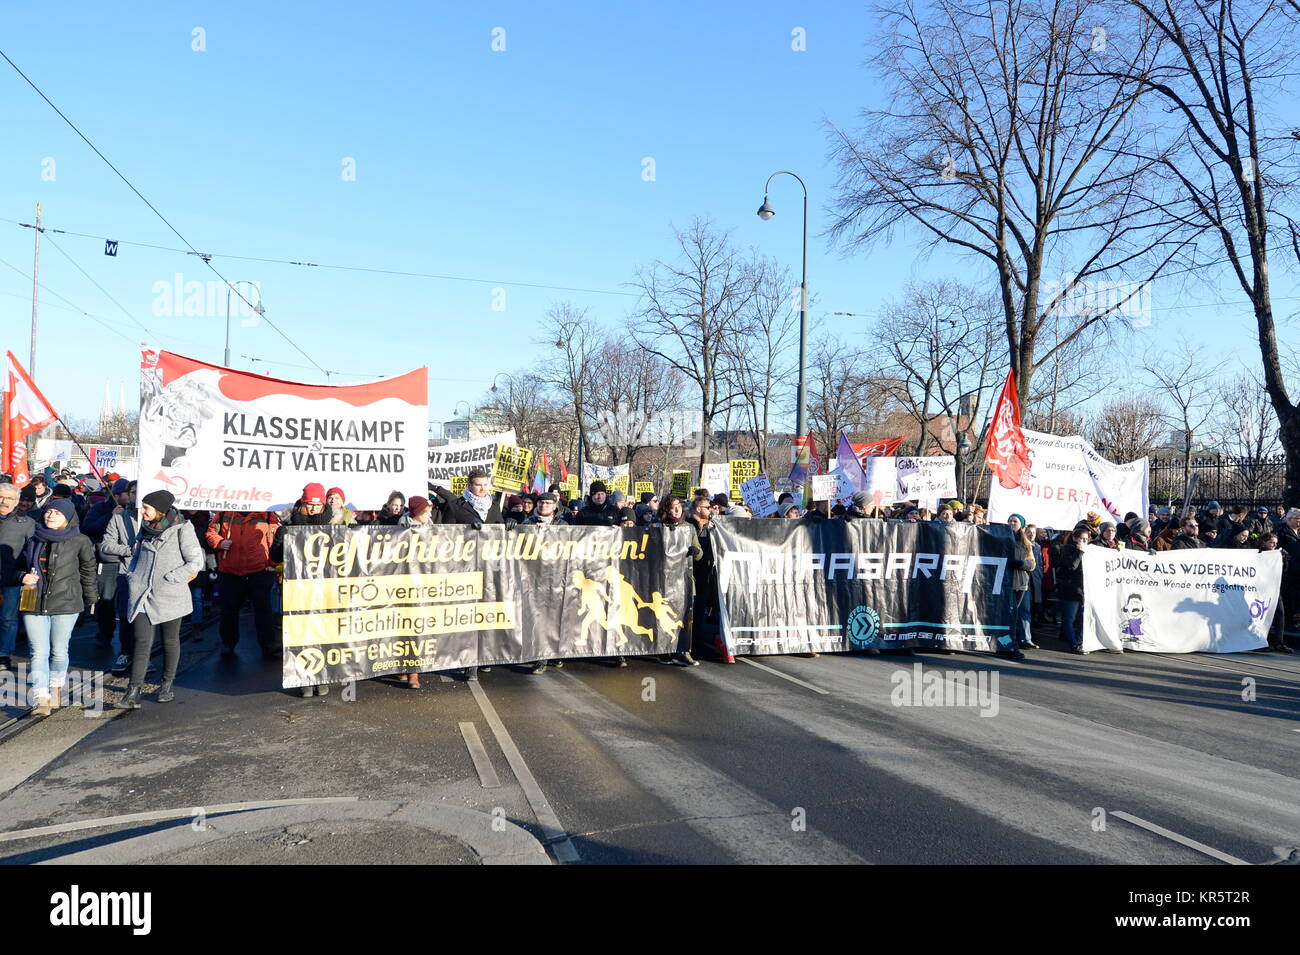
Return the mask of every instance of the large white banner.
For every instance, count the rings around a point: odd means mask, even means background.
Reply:
[[[1152,555],[1090,547],[1083,554],[1085,604],[1083,650],[1090,651],[1107,649],[1154,652],[1241,652],[1264,647],[1277,608],[1282,566],[1282,553],[1209,548],[1168,551]]]
[[[994,478],[989,497],[989,521],[1002,524],[1012,513],[1019,513],[1036,526],[1066,529],[1085,519],[1090,511],[1100,514],[1104,521],[1119,523],[1129,511],[1145,517],[1148,504],[1148,461],[1145,457],[1126,464],[1116,464],[1102,458],[1088,441],[1079,436],[1056,436],[1026,429],[1024,433],[1032,456],[1032,464],[1022,487],[1004,489]]]
[[[452,443],[428,449],[427,456],[428,473],[427,477],[430,488],[436,485],[452,490],[453,479],[466,478],[471,470],[482,469],[492,478],[498,447],[502,445],[514,446],[516,442],[515,431],[511,429],[503,432],[472,440]]]
[[[262,511],[294,504],[308,482],[339,487],[356,508],[379,508],[393,489],[409,494],[426,487],[427,419],[427,368],[366,384],[331,386],[289,382],[216,366],[163,351],[147,349],[142,354],[139,466],[139,497],[160,489],[173,493],[176,508],[221,511]]]

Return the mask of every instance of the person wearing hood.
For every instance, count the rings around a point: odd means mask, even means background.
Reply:
[[[592,483],[588,498],[588,502],[578,513],[574,523],[581,526],[616,526],[621,518],[620,509],[607,499],[608,491],[605,482],[597,480]]]
[[[23,621],[30,647],[31,692],[34,702],[33,717],[47,716],[62,704],[61,695],[68,669],[68,647],[77,617],[84,610],[92,609],[97,599],[97,563],[93,544],[80,530],[76,509],[67,498],[49,501],[24,548],[21,559],[26,571],[19,581],[23,588],[34,588],[35,609],[24,612]]]
[[[802,517],[799,506],[792,501],[778,504],[778,508],[775,516],[781,519],[792,519],[796,520]]]
[[[505,524],[498,495],[492,492],[490,479],[484,470],[474,469],[468,473],[466,490],[458,497],[444,487],[435,485],[433,489],[440,500],[439,511],[441,524],[463,525],[478,529],[487,524]],[[462,671],[467,682],[478,680],[479,666],[471,666]],[[482,667],[483,672],[490,672],[490,667]]]
[[[524,505],[523,497],[512,494],[507,496],[505,509],[502,515],[503,523],[507,526],[515,526],[523,523],[528,515]]]
[[[1127,550],[1138,550],[1153,554],[1152,543],[1150,538],[1152,526],[1149,521],[1138,519],[1132,525],[1126,546]]]
[[[652,492],[644,492],[640,495],[640,499],[633,507],[635,526],[651,526],[659,522],[658,512],[659,508],[659,502],[657,496]]]
[[[11,669],[11,658],[15,650],[19,625],[19,609],[22,585],[21,581],[27,569],[22,560],[23,551],[35,533],[36,525],[34,519],[17,511],[20,492],[11,482],[0,483],[0,597],[3,601],[0,605],[0,673]]]
[[[193,606],[189,582],[204,569],[204,554],[192,523],[174,507],[174,497],[169,491],[159,490],[146,495],[141,502],[138,536],[126,569],[128,616],[133,625],[134,645],[131,675],[126,696],[117,706],[138,709],[157,627],[161,632],[164,657],[162,680],[156,699],[160,704],[174,700],[173,684],[180,657],[179,633],[182,618],[191,613]]]
[[[871,519],[873,503],[871,494],[865,491],[859,491],[853,495],[849,507],[844,511],[843,520],[850,521]]]
[[[357,521],[355,513],[346,506],[346,496],[340,488],[334,487],[326,491],[326,499],[327,511],[330,515],[328,523],[332,525],[355,525]]]
[[[394,526],[399,524],[406,511],[406,497],[402,492],[395,490],[390,493],[384,506],[376,519],[375,523],[379,525],[387,525]]]

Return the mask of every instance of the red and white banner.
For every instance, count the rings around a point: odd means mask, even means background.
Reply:
[[[147,349],[142,353],[139,466],[139,497],[159,489],[171,491],[178,509],[260,511],[294,504],[308,482],[343,489],[348,502],[359,508],[379,508],[393,489],[413,494],[427,487],[427,367],[377,382],[338,386],[289,382],[217,366],[163,351]]]
[[[1022,433],[1032,455],[1033,465],[1022,474],[1018,487],[1006,488],[996,481],[991,484],[989,496],[989,521],[1002,524],[1011,514],[1019,514],[1037,526],[1068,530],[1087,518],[1090,511],[1108,522],[1119,523],[1129,511],[1143,516],[1147,513],[1149,468],[1147,457],[1123,464],[1107,461],[1081,436],[1059,436],[1027,430]]]
[[[1013,371],[1009,371],[990,423],[986,453],[986,462],[991,472],[1003,488],[1018,488],[1032,466],[1032,457],[1022,428],[1016,383]]]
[[[20,487],[29,482],[26,438],[51,424],[57,419],[57,414],[12,353],[7,351],[3,402],[4,446],[0,455],[0,469],[12,475],[14,484]]]
[[[872,457],[890,457],[895,456],[904,439],[901,435],[900,437],[859,444],[855,443],[851,445],[861,462],[866,466],[866,459]]]

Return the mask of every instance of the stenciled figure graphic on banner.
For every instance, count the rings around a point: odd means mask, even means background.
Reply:
[[[186,453],[197,444],[201,422],[214,416],[209,403],[211,398],[204,384],[193,374],[179,378],[166,387],[162,386],[162,371],[156,365],[144,368],[141,375],[140,422],[147,427],[153,423],[163,436],[164,444],[162,464],[165,468],[184,465]]]
[[[1122,608],[1120,633],[1125,644],[1135,647],[1152,647],[1158,645],[1151,627],[1150,616],[1145,608],[1142,596],[1137,593],[1130,593],[1126,599]]]

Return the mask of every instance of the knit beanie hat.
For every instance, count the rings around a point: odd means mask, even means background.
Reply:
[[[589,493],[593,494],[598,493],[607,493],[608,491],[605,482],[597,480],[592,483]]]
[[[143,503],[148,505],[161,514],[165,514],[173,507],[175,499],[173,494],[165,490],[158,490],[150,493],[143,498]]]
[[[71,500],[66,498],[57,498],[52,500],[46,505],[46,509],[55,510],[62,514],[69,525],[76,523],[77,521],[76,509]]]
[[[300,501],[300,503],[307,504],[325,504],[325,491],[323,485],[319,483],[309,483],[304,487]]]
[[[407,506],[409,514],[413,518],[417,518],[430,509],[431,505],[429,500],[423,497],[418,496],[414,496],[409,499]]]

